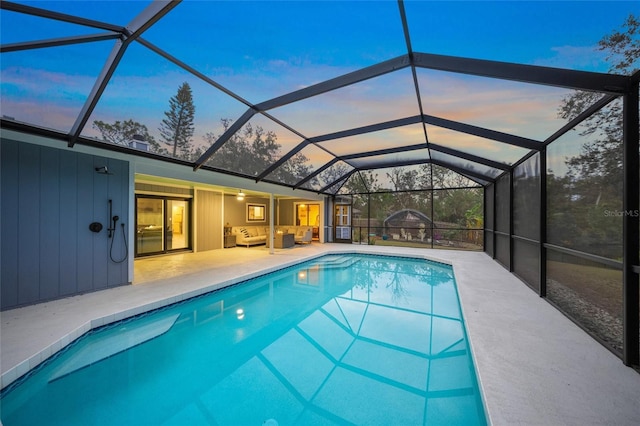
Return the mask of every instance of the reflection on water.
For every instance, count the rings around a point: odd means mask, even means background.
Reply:
[[[271,418],[279,424],[485,424],[485,417],[464,330],[451,267],[422,261],[378,256],[345,255],[324,257],[122,323],[92,333],[2,396],[2,421],[5,426],[28,424],[260,424]]]

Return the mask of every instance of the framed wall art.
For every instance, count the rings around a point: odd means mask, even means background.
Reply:
[[[266,222],[266,204],[261,204],[247,203],[247,211],[246,222]]]

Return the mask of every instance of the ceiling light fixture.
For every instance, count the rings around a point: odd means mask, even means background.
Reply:
[[[243,190],[240,190],[237,195],[237,200],[240,201],[244,200],[245,196],[245,194],[241,191]]]

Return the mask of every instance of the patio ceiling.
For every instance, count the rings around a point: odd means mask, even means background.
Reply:
[[[568,12],[566,27],[586,27],[578,20],[590,18],[583,35],[593,45],[638,7],[632,2],[494,2],[274,2],[166,1],[106,2],[1,2],[2,127],[38,133],[64,140],[68,145],[87,144],[191,165],[197,174],[210,170],[335,195],[349,176],[362,171],[430,164],[446,167],[482,185],[493,182],[499,175],[577,126],[587,116],[614,101],[629,88],[631,76],[610,74],[595,60],[585,63],[547,54],[579,42],[571,38],[573,32],[549,17]],[[190,150],[172,155],[170,150],[151,152],[132,145],[106,141],[94,123],[132,120],[146,127],[151,137],[160,142],[160,127],[171,98],[184,81],[190,85],[196,110]],[[252,158],[228,159],[235,154],[244,155],[230,145],[242,137],[263,141],[272,135],[279,147],[267,162],[251,162]],[[585,112],[571,121],[560,119],[557,112],[563,101],[578,90],[602,94]]]

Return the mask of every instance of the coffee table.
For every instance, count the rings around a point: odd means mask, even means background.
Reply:
[[[274,239],[274,248],[280,249],[293,247],[295,244],[295,235],[290,233],[284,234],[275,234]],[[266,244],[269,248],[269,240],[267,237],[267,242]]]

